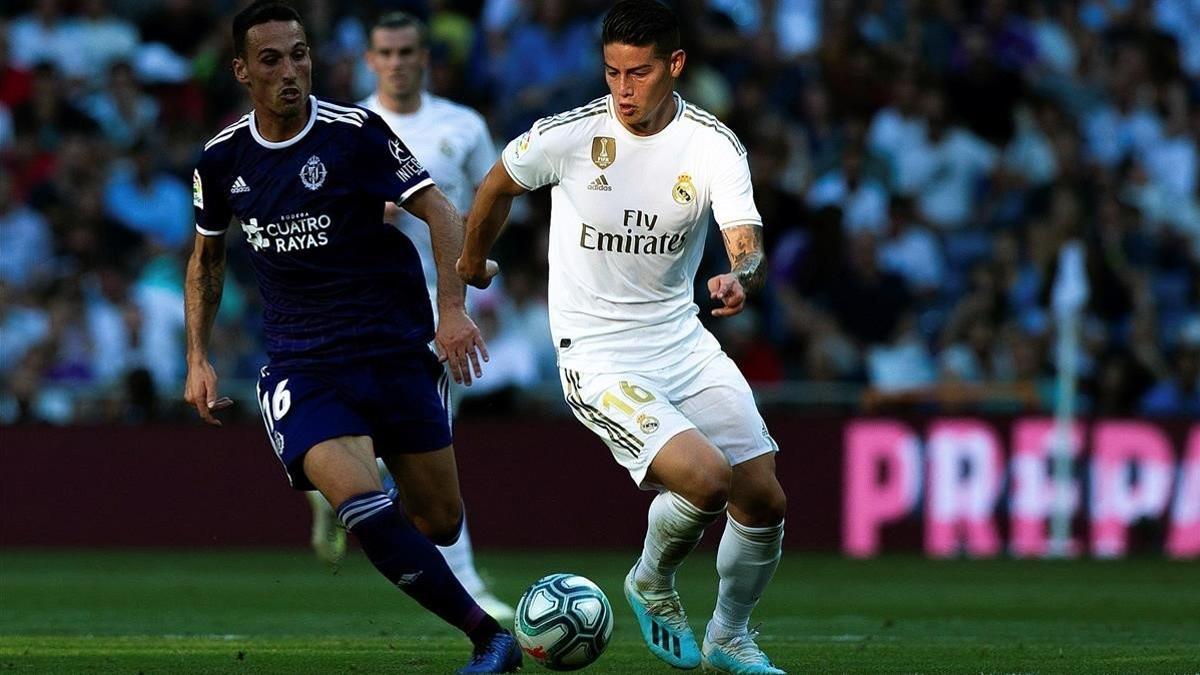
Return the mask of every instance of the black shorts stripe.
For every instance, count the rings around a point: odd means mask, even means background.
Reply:
[[[620,433],[594,417],[584,406],[573,398],[573,395],[568,395],[567,402],[580,417],[588,421],[593,425],[605,431],[611,441],[627,451],[636,458],[639,454],[639,450],[622,437]]]
[[[579,392],[581,386],[578,372],[564,369],[575,395],[577,403],[588,413],[588,417],[598,424],[609,430],[609,435],[612,436],[614,432],[632,446],[631,451],[636,456],[644,445],[642,441],[614,420],[598,409],[584,402]]]
[[[611,440],[615,443],[629,451],[635,457],[639,455],[644,443],[615,422],[593,407],[583,401],[579,391],[578,373],[564,369],[571,390],[566,399],[569,405],[582,417],[590,421],[596,426],[605,430]]]

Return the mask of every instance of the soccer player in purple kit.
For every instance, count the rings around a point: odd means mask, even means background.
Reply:
[[[223,287],[226,231],[235,217],[247,241],[264,305],[264,330],[270,363],[262,369],[257,394],[268,434],[293,488],[319,490],[337,509],[338,517],[380,573],[433,613],[464,632],[473,643],[473,656],[460,673],[514,672],[522,663],[515,639],[479,607],[452,574],[434,545],[454,542],[462,524],[462,507],[446,406],[448,384],[443,366],[426,345],[432,338],[455,379],[469,385],[487,356],[482,337],[464,309],[464,287],[453,270],[464,237],[462,219],[419,163],[377,115],[357,106],[336,104],[311,95],[311,63],[304,25],[294,9],[276,0],[259,0],[233,18],[234,75],[249,91],[254,110],[210,139],[195,170],[193,190],[197,232],[185,288],[188,368],[185,396],[207,423],[218,425],[217,377],[207,357],[209,338]],[[421,263],[411,241],[383,220],[385,201],[393,201],[429,224],[438,270],[439,323],[435,334]],[[399,483],[403,512],[382,490],[375,457],[383,456]]]

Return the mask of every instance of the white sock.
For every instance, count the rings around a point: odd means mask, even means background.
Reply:
[[[437,546],[440,552],[451,570],[468,593],[473,596],[484,590],[485,585],[475,568],[472,549],[464,511],[462,527],[458,540],[450,546]]]
[[[706,529],[724,510],[709,512],[703,511],[675,493],[662,491],[652,502],[648,512],[648,527],[643,550],[635,575],[635,583],[642,591],[673,590],[675,572],[689,552],[694,549]]]
[[[776,570],[781,556],[781,545],[784,529],[783,522],[770,527],[756,528],[744,526],[729,517],[719,545],[717,557],[717,568],[720,579],[717,601],[712,620],[708,625],[707,634],[709,641],[724,641],[747,633],[750,615]]]

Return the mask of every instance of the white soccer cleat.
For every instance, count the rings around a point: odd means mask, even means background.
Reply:
[[[484,589],[473,595],[476,602],[482,609],[499,623],[506,625],[511,624],[515,617],[515,608],[501,600],[489,591]]]
[[[322,495],[316,491],[308,491],[307,494],[313,514],[312,528],[310,543],[318,559],[329,565],[338,565],[346,555],[346,532],[338,521],[336,514]]]
[[[714,642],[705,637],[702,648],[702,664],[705,672],[729,673],[741,675],[786,675],[786,671],[775,667],[754,640],[758,635],[758,631],[752,631],[726,641]]]

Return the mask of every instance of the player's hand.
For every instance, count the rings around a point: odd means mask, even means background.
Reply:
[[[483,377],[481,362],[489,361],[489,355],[485,343],[477,326],[463,309],[449,311],[440,311],[435,343],[439,351],[439,360],[447,364],[451,374],[456,382],[468,386],[472,383],[472,369],[476,378]]]
[[[711,315],[718,317],[724,317],[736,315],[743,310],[746,299],[746,295],[741,283],[735,275],[728,273],[715,276],[708,280],[707,285],[712,299],[721,302],[723,306],[712,310]]]
[[[482,289],[487,288],[499,271],[498,263],[490,259],[486,259],[482,265],[468,264],[461,256],[456,263],[456,271],[464,283]]]
[[[232,406],[233,400],[227,397],[217,397],[217,377],[211,364],[205,360],[189,366],[185,387],[185,400],[195,407],[200,416],[207,424],[220,427],[222,423],[212,414],[217,411]]]

